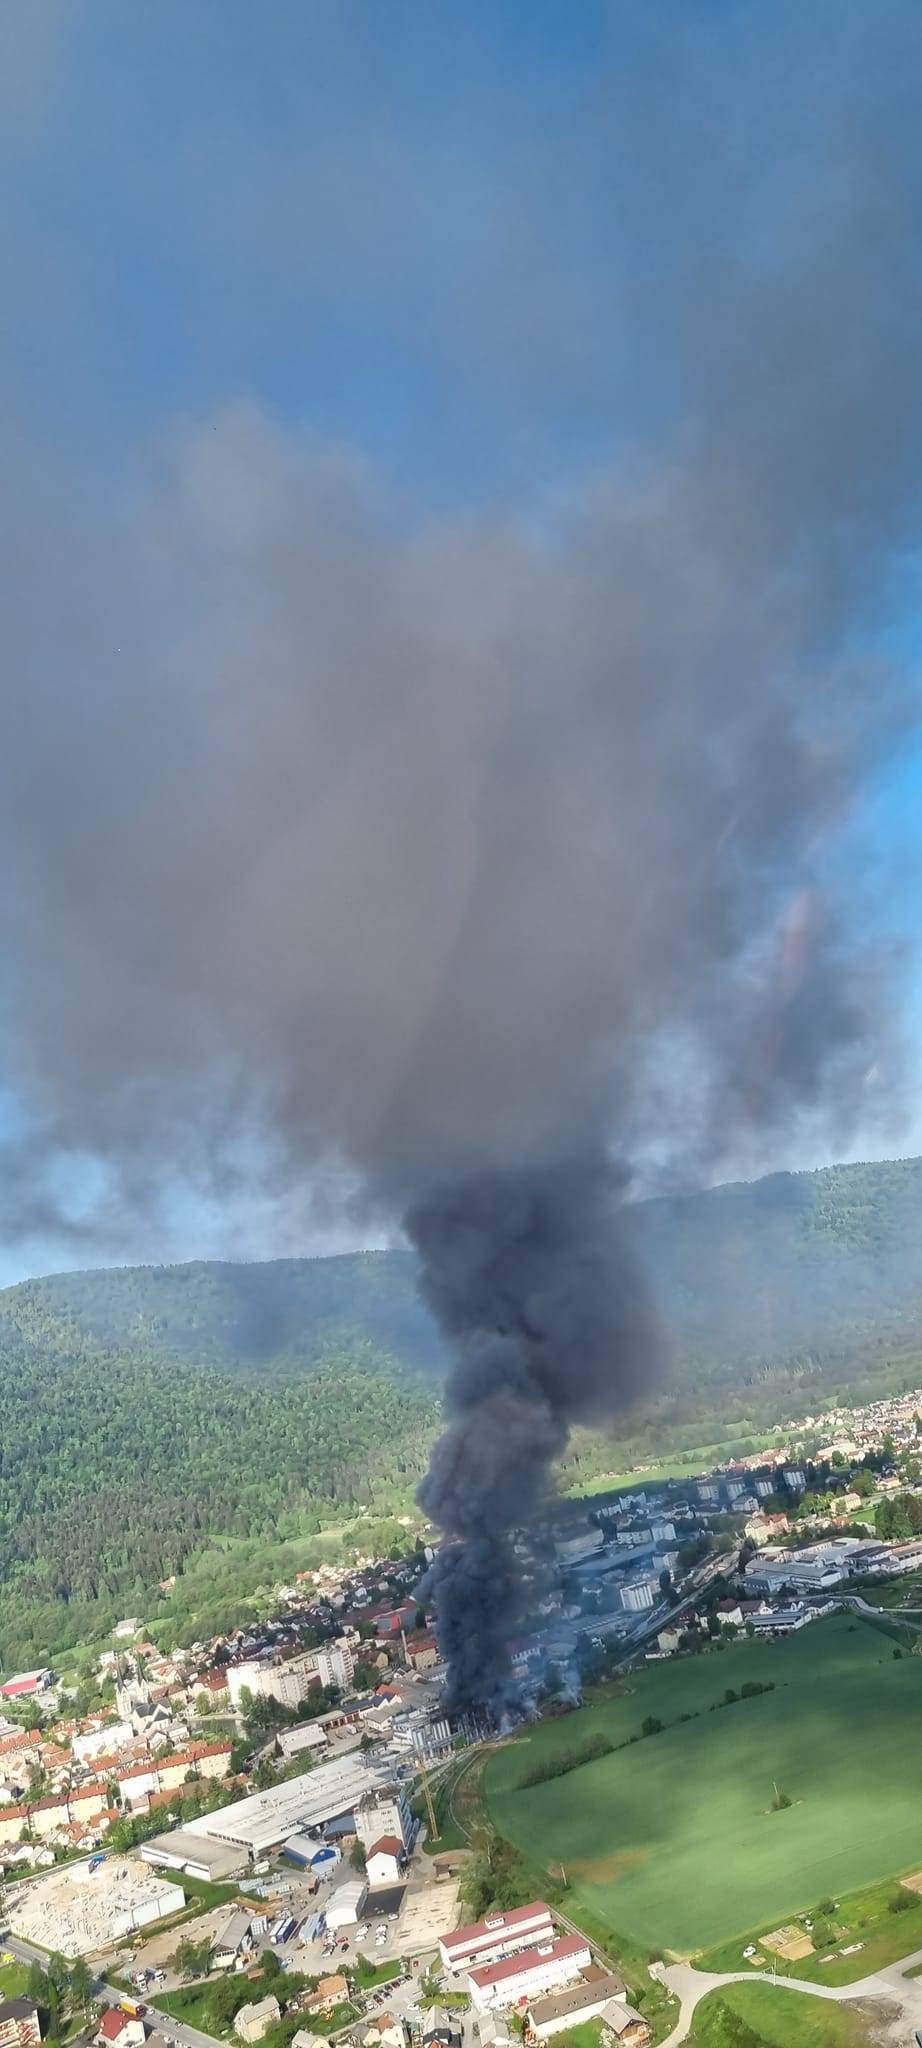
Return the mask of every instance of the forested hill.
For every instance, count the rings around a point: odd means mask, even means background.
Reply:
[[[761,1355],[780,1363],[787,1354],[805,1348],[848,1345],[856,1332],[883,1328],[916,1332],[922,1310],[922,1159],[831,1167],[814,1173],[773,1175],[751,1183],[726,1185],[696,1195],[644,1203],[636,1212],[655,1291],[677,1340],[677,1365],[705,1351],[736,1361]]]
[[[320,1363],[328,1352],[351,1338],[370,1344],[413,1373],[440,1375],[444,1362],[439,1336],[417,1293],[415,1261],[409,1252],[374,1251],[323,1258],[287,1258],[264,1263],[196,1262],[172,1266],[105,1269],[60,1274],[26,1282],[0,1292],[0,1336],[23,1340],[42,1351],[111,1348],[123,1355],[161,1357],[253,1378],[288,1378]]]
[[[206,1263],[71,1274],[30,1281],[0,1293],[0,1655],[28,1663],[110,1624],[128,1607],[187,1637],[225,1619],[229,1601],[295,1568],[320,1530],[407,1509],[436,1425],[445,1351],[417,1295],[411,1255],[395,1251],[249,1265]],[[673,1345],[670,1373],[637,1413],[608,1439],[579,1437],[565,1460],[567,1486],[660,1449],[686,1449],[755,1431],[784,1416],[922,1381],[922,1159],[770,1179],[637,1206],[633,1221]],[[176,1573],[177,1587],[162,1595],[157,1582]]]

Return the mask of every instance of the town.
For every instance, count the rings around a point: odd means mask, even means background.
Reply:
[[[461,1825],[461,1847],[441,1847],[451,1792],[471,1759],[497,1741],[491,1717],[449,1717],[434,1619],[423,1597],[432,1531],[411,1529],[406,1555],[315,1568],[276,1588],[262,1621],[208,1642],[161,1652],[134,1615],[66,1675],[49,1666],[6,1676],[0,1684],[0,1864],[3,1874],[0,2048],[36,2041],[73,1975],[83,1988],[88,2038],[113,2048],[231,2038],[304,2048],[318,2038],[371,2048],[506,2041],[511,2022],[535,2042],[598,2018],[606,2042],[642,2043],[663,2031],[640,2012],[612,1958],[541,1900],[462,1921],[472,1827]],[[628,1488],[553,1504],[540,1526],[515,1538],[531,1610],[508,1647],[523,1718],[566,1715],[597,1682],[622,1670],[705,1654],[737,1636],[778,1641],[838,1611],[875,1614],[875,1590],[896,1588],[905,1627],[922,1630],[912,1599],[922,1568],[922,1388],[858,1411],[837,1411],[784,1425],[777,1442],[706,1472],[638,1473]],[[49,1956],[63,1977],[55,1992]]]

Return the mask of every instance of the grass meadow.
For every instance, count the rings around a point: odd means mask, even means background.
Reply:
[[[709,1655],[646,1665],[577,1713],[538,1724],[489,1758],[482,1785],[494,1825],[552,1878],[564,1874],[574,1906],[640,1947],[690,1954],[743,1931],[774,1925],[800,1909],[922,1863],[922,1657],[894,1658],[892,1644],[876,1629],[843,1613],[777,1643],[745,1641]],[[541,1757],[574,1748],[597,1731],[619,1744],[638,1734],[647,1715],[663,1721],[665,1729],[551,1781],[519,1790],[518,1779]],[[772,1681],[775,1690],[728,1705],[717,1704],[748,1680]],[[781,1811],[771,1810],[775,1785],[793,1802]]]

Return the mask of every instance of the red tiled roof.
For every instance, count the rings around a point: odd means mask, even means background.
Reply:
[[[371,1844],[367,1852],[367,1859],[377,1853],[384,1853],[395,1857],[402,1855],[404,1846],[400,1838],[393,1835],[384,1835]]]
[[[550,1961],[563,1961],[587,1950],[588,1944],[584,1936],[570,1935],[533,1947],[523,1949],[503,1960],[471,1970],[468,1975],[480,1987],[541,1968]]]
[[[124,2028],[130,2023],[129,2015],[111,2006],[102,2016],[97,2031],[98,2035],[109,2041],[115,2041]]]
[[[543,1900],[535,1900],[521,1907],[492,1914],[477,1922],[465,1925],[442,1937],[442,1945],[448,1951],[455,1949],[463,1950],[479,1939],[520,1928],[541,1915],[550,1919],[550,1909]]]
[[[0,1740],[0,1755],[5,1755],[26,1745],[35,1745],[41,1741],[41,1735],[39,1730],[19,1730]]]

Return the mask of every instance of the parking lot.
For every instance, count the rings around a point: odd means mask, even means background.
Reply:
[[[420,1858],[412,1865],[409,1882],[368,1893],[359,1925],[328,1932],[305,1944],[300,1931],[313,1915],[322,1912],[330,1897],[351,1875],[347,1864],[340,1862],[330,1876],[317,1881],[280,1860],[264,1877],[265,1897],[240,1890],[236,1902],[255,1918],[264,1916],[270,1924],[255,1939],[256,1951],[271,1943],[271,1924],[282,1913],[293,1915],[297,1923],[293,1936],[279,1945],[272,1942],[283,1968],[319,1977],[345,1964],[353,1964],[361,1953],[373,1964],[431,1957],[441,1935],[458,1923],[458,1880],[437,1879],[429,1862]],[[226,1917],[227,1907],[206,1911],[180,1928],[137,1941],[131,1971],[164,1969],[167,1973],[158,1990],[173,1989],[178,1980],[169,1966],[180,1938],[204,1941]]]

